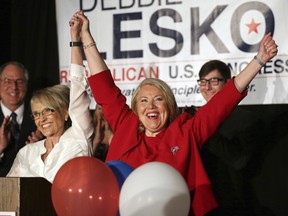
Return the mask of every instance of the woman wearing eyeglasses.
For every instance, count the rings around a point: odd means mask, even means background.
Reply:
[[[64,163],[73,158],[81,156],[92,156],[92,141],[93,131],[92,117],[89,109],[90,99],[86,91],[88,85],[85,76],[85,69],[82,65],[82,59],[81,48],[73,45],[71,55],[71,68],[69,77],[71,82],[70,89],[66,86],[62,85],[57,85],[39,90],[34,93],[31,101],[32,117],[38,129],[46,138],[37,142],[25,146],[20,150],[15,159],[11,169],[7,176],[10,177],[43,177],[52,183],[57,172]],[[71,29],[71,38],[74,35],[72,27]]]

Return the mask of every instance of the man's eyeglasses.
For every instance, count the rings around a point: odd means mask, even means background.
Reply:
[[[19,86],[23,86],[25,83],[24,79],[15,79],[3,78],[5,79],[0,79],[0,80],[3,84],[7,86],[11,86],[13,84],[17,84]]]
[[[33,112],[31,115],[32,119],[35,120],[39,119],[40,118],[40,114],[42,114],[42,116],[46,116],[44,117],[51,115],[54,111],[55,113],[55,110],[51,108],[48,108],[48,107],[44,109],[40,112]]]
[[[211,78],[209,79],[201,79],[197,80],[197,83],[201,86],[206,86],[207,84],[207,83],[212,85],[213,86],[217,86],[219,83],[220,82],[225,80],[222,78]]]

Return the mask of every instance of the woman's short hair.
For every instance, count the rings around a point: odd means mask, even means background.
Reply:
[[[167,83],[157,78],[147,78],[141,82],[138,86],[134,92],[132,96],[131,103],[131,109],[136,113],[137,113],[136,108],[136,103],[137,103],[136,99],[138,94],[139,94],[141,87],[145,86],[146,85],[151,85],[157,88],[162,92],[164,96],[164,100],[166,101],[170,118],[169,121],[170,124],[176,117],[178,113],[178,109],[175,97],[171,89]]]
[[[64,111],[68,111],[70,99],[70,90],[68,86],[60,84],[52,86],[37,90],[33,93],[31,100],[31,103],[36,101],[42,103],[42,104],[46,104],[51,108],[52,108],[64,119],[66,112]],[[70,118],[66,123],[68,127],[69,126],[71,125]]]

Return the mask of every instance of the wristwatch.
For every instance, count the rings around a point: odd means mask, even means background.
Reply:
[[[71,41],[70,43],[70,47],[76,47],[74,46],[82,47],[82,42],[80,41],[75,41],[77,42]]]

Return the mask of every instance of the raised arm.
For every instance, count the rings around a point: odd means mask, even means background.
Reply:
[[[83,65],[82,51],[81,36],[81,29],[83,24],[82,20],[78,18],[81,11],[74,14],[69,23],[70,24],[71,44],[71,65],[69,77],[70,83],[70,95],[69,114],[72,121],[72,128],[77,139],[84,139],[88,142],[89,153],[92,154],[92,138],[93,132],[92,117],[90,113],[89,107],[90,103],[90,99],[87,93],[88,84],[85,78],[85,68]]]
[[[70,27],[71,42],[73,43],[75,42],[80,44],[74,46],[73,44],[71,47],[71,64],[83,65],[83,61],[81,49],[82,48],[81,41],[81,28],[83,23],[82,22],[78,17],[80,13],[81,12],[76,12],[78,13],[74,14],[69,23]]]
[[[241,94],[257,74],[262,67],[271,59],[276,55],[278,51],[277,47],[278,47],[275,42],[272,38],[270,33],[268,33],[262,40],[260,44],[259,50],[257,54],[253,59],[244,69],[244,70],[235,77],[235,85],[237,89]]]
[[[78,14],[79,19],[83,22],[81,33],[82,43],[83,41],[83,47],[87,60],[90,71],[92,75],[99,73],[108,69],[108,68],[106,64],[102,58],[98,50],[95,42],[90,32],[89,25],[89,21],[82,11],[81,10]]]

